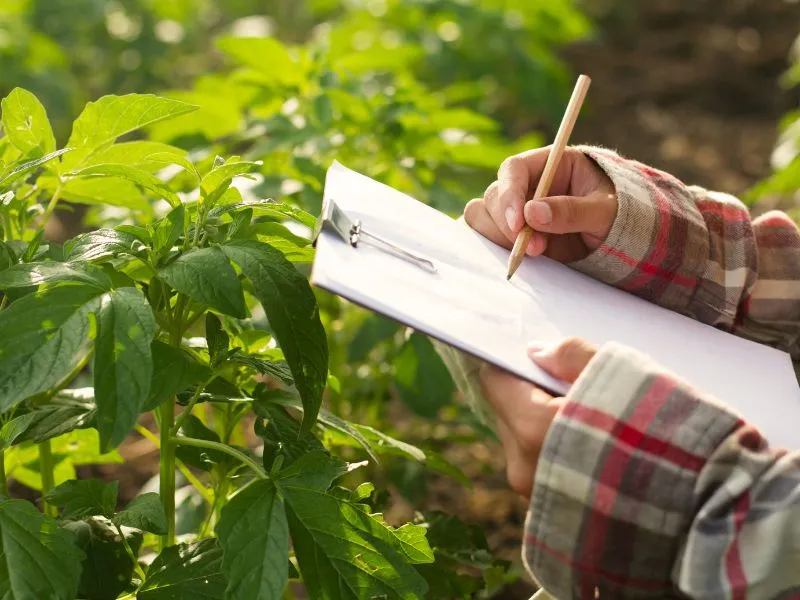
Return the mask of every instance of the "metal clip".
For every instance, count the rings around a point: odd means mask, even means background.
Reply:
[[[365,230],[360,220],[351,220],[336,204],[332,198],[326,197],[323,203],[321,214],[314,233],[314,244],[322,230],[330,230],[354,248],[358,247],[359,242],[370,244],[424,269],[429,272],[436,273],[437,269],[431,260],[420,256]]]

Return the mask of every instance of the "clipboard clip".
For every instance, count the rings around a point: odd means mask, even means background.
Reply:
[[[370,244],[413,264],[431,273],[436,273],[437,269],[432,261],[407,250],[376,235],[366,230],[360,220],[352,220],[340,209],[333,198],[325,196],[320,217],[317,222],[313,237],[313,242],[315,246],[320,233],[324,230],[330,231],[354,248],[361,242]]]

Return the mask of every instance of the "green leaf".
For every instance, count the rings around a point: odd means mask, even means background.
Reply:
[[[288,525],[282,499],[278,495],[274,484],[266,479],[254,483],[234,496],[222,510],[219,523],[216,531],[224,552],[222,568],[229,582],[225,595],[226,600],[280,600],[288,581],[288,565],[287,558],[289,547]]]
[[[220,319],[212,313],[206,313],[206,337],[208,350],[211,364],[216,366],[227,357],[230,339],[227,333],[222,329],[222,325]]]
[[[151,212],[151,206],[140,190],[138,186],[126,179],[115,177],[87,177],[69,179],[63,184],[61,196],[64,200],[75,203],[95,205],[95,204],[104,205],[118,206],[141,212]]]
[[[228,187],[233,178],[250,172],[262,165],[261,161],[254,162],[240,161],[228,163],[215,168],[202,178],[201,185],[201,190],[204,197],[207,197],[217,190],[222,186]]]
[[[40,158],[20,163],[14,163],[9,171],[5,172],[0,172],[0,186],[5,186],[9,185],[24,175],[45,164],[54,159],[71,151],[71,148],[64,148],[50,153]]]
[[[317,417],[327,377],[328,353],[326,334],[321,322],[315,297],[307,281],[280,252],[271,247],[256,241],[233,241],[222,247],[227,256],[237,263],[253,285],[255,295],[261,303],[292,373],[295,385],[303,402],[304,412],[302,431],[310,431]]]
[[[181,204],[180,198],[167,184],[152,173],[136,167],[123,164],[97,164],[66,174],[72,178],[79,178],[118,177],[129,181],[151,192],[159,198],[163,198],[173,206]]]
[[[77,591],[81,570],[82,551],[76,546],[71,533],[59,527],[55,520],[42,514],[28,501],[6,499],[0,502],[0,597],[10,600],[48,599],[53,600],[74,600]]]
[[[137,594],[137,600],[219,600],[225,597],[227,583],[222,568],[223,552],[214,537],[189,544],[182,544],[166,548],[153,562],[148,570],[146,581]]]
[[[54,151],[56,147],[55,138],[44,108],[35,95],[21,88],[14,88],[8,96],[3,99],[1,104],[3,129],[10,140],[24,155],[32,155],[43,156]]]
[[[89,426],[94,419],[95,409],[93,404],[75,401],[61,404],[38,405],[31,412],[20,415],[5,423],[0,431],[0,448],[4,449],[24,441],[30,441],[37,443],[57,437],[72,430]]]
[[[167,532],[167,522],[163,506],[158,493],[148,492],[136,497],[121,511],[113,517],[112,522],[119,526],[129,527],[164,536]]]
[[[153,248],[156,253],[162,250],[170,250],[175,243],[184,233],[185,213],[185,208],[182,203],[171,210],[164,218],[159,220],[154,226],[153,243]]]
[[[197,107],[178,101],[147,94],[130,94],[121,96],[104,96],[93,102],[89,102],[73,124],[72,132],[67,145],[73,148],[79,148],[84,152],[93,150],[116,139],[121,136],[151,124],[194,111]]]
[[[121,256],[142,257],[146,252],[146,248],[143,243],[131,234],[110,229],[100,229],[77,236],[64,244],[64,251],[65,259],[71,262],[102,262],[107,259]]]
[[[89,330],[88,314],[98,305],[97,298],[104,292],[96,287],[81,285],[67,284],[51,288],[25,296],[14,302],[5,310],[0,312],[0,404],[0,410],[5,411],[28,397],[50,389],[64,379],[86,355]]]
[[[157,171],[174,164],[178,165],[191,174],[197,177],[196,171],[193,164],[188,160],[186,151],[164,143],[146,140],[140,140],[131,142],[117,143],[96,152],[84,162],[88,165],[102,164],[107,163],[128,165],[151,172]]]
[[[176,449],[176,456],[183,462],[193,467],[208,471],[216,464],[229,464],[231,459],[227,454],[216,450],[183,445],[179,445]],[[188,437],[210,441],[220,442],[219,436],[203,424],[201,420],[194,415],[189,415],[182,424],[181,431]]]
[[[121,443],[136,423],[148,396],[153,369],[151,343],[155,334],[156,324],[151,308],[140,291],[131,287],[116,289],[103,297],[97,316],[97,332],[94,372],[95,398],[97,406],[97,428],[100,434],[101,449],[106,450]]]
[[[253,199],[219,206],[208,212],[210,216],[219,216],[223,214],[239,211],[245,209],[252,209],[254,214],[281,220],[290,219],[296,221],[312,230],[315,226],[316,220],[312,215],[295,206],[285,203],[278,202],[268,199]]]
[[[411,600],[426,597],[427,584],[411,565],[398,539],[384,526],[355,505],[322,491],[300,485],[292,485],[281,479],[277,484],[284,497],[293,546],[310,597],[324,599],[348,600],[365,598],[367,589],[370,597]]]
[[[85,520],[64,523],[64,528],[72,532],[76,540],[76,544],[86,555],[82,565],[82,571],[77,597],[93,600],[114,600],[127,588],[131,581],[134,565],[117,531],[104,518],[93,518]],[[123,531],[124,536],[133,553],[138,556],[144,538],[140,531]]]
[[[160,271],[159,276],[169,285],[198,303],[208,306],[224,314],[239,318],[245,318],[247,313],[241,284],[225,253],[217,247],[208,247],[186,253]]]
[[[109,517],[115,512],[119,488],[119,481],[108,483],[96,479],[68,480],[49,491],[45,496],[47,502],[60,508],[62,519],[79,519],[85,517],[98,515]]]
[[[256,422],[255,433],[264,439],[263,462],[265,469],[270,470],[276,457],[280,454],[284,459],[283,464],[286,468],[295,461],[311,452],[318,451],[324,451],[324,445],[310,432],[300,433],[300,423],[291,416],[286,410],[279,406],[263,404],[256,411],[257,415],[267,420],[266,425],[261,422]]]
[[[217,45],[222,51],[240,63],[256,70],[268,81],[286,85],[298,84],[303,81],[304,76],[300,64],[291,57],[287,48],[281,42],[274,38],[236,37],[226,37],[218,40]]]
[[[281,488],[298,488],[325,491],[329,489],[332,483],[348,472],[348,467],[346,463],[339,459],[331,456],[323,449],[308,451],[289,466],[280,471],[278,477]]]
[[[45,284],[62,283],[66,282],[82,284],[95,287],[101,290],[108,290],[111,286],[111,281],[99,268],[86,265],[72,265],[64,263],[50,262],[17,264],[0,272],[0,289],[21,288]]]
[[[17,262],[17,257],[13,250],[9,245],[4,242],[0,241],[0,271],[4,270],[13,265]]]
[[[272,377],[280,381],[286,385],[293,385],[293,380],[291,372],[285,362],[278,362],[257,357],[245,355],[238,352],[232,355],[229,360],[232,362],[247,366],[261,374]]]
[[[441,408],[452,402],[455,390],[451,375],[430,341],[424,334],[413,332],[394,361],[395,373],[395,382],[402,399],[412,410],[421,416],[431,418],[435,417]]]
[[[206,381],[211,377],[211,371],[207,366],[198,362],[191,355],[181,348],[176,348],[159,341],[154,341],[151,347],[154,366],[149,396],[144,406],[144,410],[151,410],[190,386]]]

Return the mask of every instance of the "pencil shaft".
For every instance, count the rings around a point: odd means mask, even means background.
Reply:
[[[582,74],[578,79],[553,143],[533,197],[534,200],[546,197],[556,173],[562,156],[568,142],[592,79]],[[526,223],[516,238],[508,263],[507,279],[511,278],[518,268],[524,258],[526,251],[534,232]]]

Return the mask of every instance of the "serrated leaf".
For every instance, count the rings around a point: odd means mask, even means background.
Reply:
[[[222,568],[229,582],[225,595],[226,600],[279,600],[288,582],[288,565],[287,558],[289,547],[288,525],[282,499],[276,492],[275,486],[271,481],[259,480],[234,496],[223,508],[217,530],[217,534],[224,552]]]
[[[97,515],[109,517],[115,512],[119,488],[119,482],[115,481],[108,483],[96,479],[68,480],[49,491],[45,496],[47,502],[60,508],[62,519],[77,519]]]
[[[66,263],[50,262],[40,262],[38,263],[24,263],[15,265],[0,272],[0,289],[22,288],[44,284],[65,283],[65,282],[82,284],[95,287],[101,290],[108,290],[111,286],[111,281],[99,268],[88,265],[71,265]]]
[[[224,314],[238,318],[245,318],[247,313],[241,284],[225,253],[217,247],[208,247],[183,254],[159,272],[159,276],[174,289],[185,294],[194,301],[214,309]]]
[[[194,111],[197,107],[186,103],[149,94],[130,94],[121,96],[104,96],[93,102],[89,102],[73,124],[72,132],[67,145],[74,148],[79,148],[84,152],[97,148],[112,141],[121,136],[151,124]]]
[[[264,244],[254,241],[232,241],[221,247],[229,258],[236,262],[251,282],[256,296],[261,303],[292,373],[295,385],[303,402],[304,412],[302,431],[310,431],[317,417],[327,376],[328,364],[327,338],[321,322],[315,297],[307,281],[280,252]]]
[[[155,340],[151,347],[154,366],[149,396],[144,406],[144,410],[151,410],[190,386],[198,384],[207,380],[211,377],[211,370],[205,365],[198,362],[183,349],[174,347]]]
[[[148,492],[135,497],[126,507],[112,518],[112,522],[117,525],[133,528],[159,535],[165,535],[167,531],[167,522],[163,506],[158,493]]]
[[[163,198],[173,206],[181,204],[180,198],[166,183],[153,174],[140,168],[123,164],[97,164],[66,174],[71,178],[84,178],[115,177],[127,180],[151,192],[159,198]]]
[[[213,209],[209,213],[210,216],[219,216],[223,214],[234,212],[245,209],[252,209],[254,214],[273,218],[281,220],[288,219],[294,220],[307,227],[312,230],[315,226],[316,220],[312,215],[293,205],[268,199],[254,199],[219,206]]]
[[[280,471],[277,478],[280,482],[281,489],[288,488],[298,488],[325,491],[329,489],[332,483],[348,472],[348,465],[340,459],[333,457],[323,449],[308,451],[289,466]]]
[[[104,292],[96,287],[67,284],[51,288],[25,296],[14,302],[5,310],[0,312],[0,410],[7,410],[26,398],[50,389],[65,378],[86,353],[89,330],[88,314],[98,305],[97,298]]]
[[[132,577],[134,565],[116,529],[111,527],[104,518],[92,518],[85,520],[69,522],[63,526],[75,535],[76,544],[86,555],[82,565],[82,571],[77,597],[93,600],[114,600],[129,586]],[[122,531],[125,538],[133,553],[138,556],[143,540],[143,533],[136,531]]]
[[[0,108],[2,112],[2,122],[4,130],[10,140],[23,154],[43,156],[54,151],[56,147],[55,139],[45,109],[34,94],[21,88],[15,88],[2,101]]]
[[[154,226],[153,243],[153,247],[154,251],[169,250],[184,233],[185,213],[185,208],[182,203],[171,210],[164,218],[159,220]]]
[[[121,443],[136,423],[148,396],[153,369],[151,343],[155,334],[156,324],[151,308],[140,291],[135,288],[128,287],[117,289],[103,297],[97,315],[97,333],[94,372],[95,399],[97,407],[97,424],[102,449],[106,450]]]
[[[77,236],[64,244],[64,251],[65,259],[72,262],[101,262],[107,259],[125,255],[133,257],[140,257],[145,253],[146,249],[143,243],[132,234],[109,229],[100,229]]]
[[[223,552],[216,539],[210,538],[197,542],[172,546],[162,551],[149,567],[145,583],[137,593],[137,600],[218,600],[225,598],[226,580],[221,568]]]
[[[9,600],[29,600],[46,598],[52,600],[74,600],[80,577],[83,553],[75,544],[71,533],[59,527],[55,520],[42,514],[28,501],[6,499],[0,502],[0,597]]]
[[[68,179],[63,185],[61,195],[64,200],[75,203],[94,205],[105,205],[118,206],[142,212],[150,212],[151,208],[149,203],[142,193],[137,185],[130,181],[119,177],[89,177]]]
[[[410,600],[426,597],[427,584],[411,565],[398,542],[385,526],[371,517],[357,506],[319,490],[296,486],[286,486],[282,479],[278,485],[285,499],[291,537],[300,569],[310,597],[322,599],[357,600],[369,597]]]

